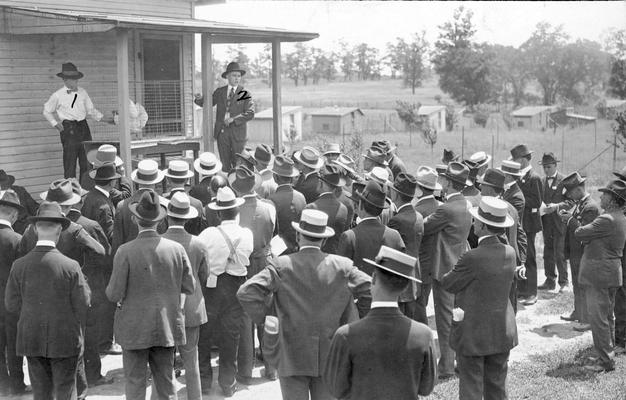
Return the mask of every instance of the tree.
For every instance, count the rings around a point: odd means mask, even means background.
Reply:
[[[401,61],[401,65],[403,76],[403,80],[405,87],[410,87],[412,90],[412,94],[415,94],[415,88],[421,86],[424,73],[424,58],[428,47],[428,43],[425,38],[425,33],[423,30],[421,34],[415,33],[412,38],[412,42],[408,43],[401,39],[399,41],[396,48],[399,53],[399,57]]]
[[[506,104],[512,101],[514,107],[518,107],[521,103],[525,96],[525,88],[532,77],[526,64],[522,51],[514,47],[495,44],[489,47],[494,55],[495,62],[493,66],[492,83],[494,90],[499,102]]]
[[[608,82],[608,91],[611,95],[616,96],[622,99],[626,99],[626,29],[611,31],[605,43],[605,49],[611,56],[610,76]]]
[[[352,80],[353,75],[355,71],[355,57],[353,53],[353,49],[343,40],[339,42],[341,50],[340,60],[341,62],[341,70],[344,75],[344,81],[348,81]]]
[[[320,79],[324,78],[330,81],[334,79],[334,75],[336,71],[334,64],[334,53],[324,53],[321,49],[317,48],[313,48],[311,51],[311,56],[313,64],[311,72],[311,76],[314,84],[319,84]]]
[[[299,73],[305,86],[308,84],[308,80],[311,76],[311,72],[313,68],[313,65],[311,51],[306,45],[299,41],[295,46],[295,51],[296,55],[299,59]]]
[[[250,71],[250,60],[246,53],[246,47],[240,43],[238,46],[229,46],[227,51],[229,59],[227,63],[234,61],[239,64],[240,68],[246,71]]]
[[[609,59],[607,54],[603,52],[599,43],[587,40],[579,40],[574,43],[569,43],[563,48],[561,56],[561,62],[556,66],[558,81],[556,92],[558,96],[575,104],[582,104],[593,95],[593,90],[607,81],[609,69]]]
[[[300,62],[299,58],[295,52],[292,52],[285,55],[283,70],[285,71],[286,76],[290,79],[294,81],[294,85],[298,86],[301,74]]]
[[[354,47],[355,59],[355,64],[359,80],[370,80],[380,76],[380,61],[378,58],[379,51],[377,48],[371,47],[366,43],[362,43]]]
[[[391,71],[391,79],[397,79],[397,73],[402,71],[402,57],[403,51],[406,46],[406,41],[402,38],[398,37],[395,44],[390,42],[386,44],[387,54],[384,58],[385,65],[388,65]]]

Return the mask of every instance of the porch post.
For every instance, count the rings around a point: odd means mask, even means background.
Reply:
[[[280,41],[274,40],[272,43],[272,99],[273,121],[273,136],[274,154],[280,154],[282,151],[282,115],[281,92],[281,56]]]
[[[128,29],[116,29],[117,47],[117,73],[118,95],[118,106],[119,120],[118,124],[120,135],[120,155],[124,163],[125,169],[125,174],[129,177],[132,170],[131,143],[129,112],[129,58],[128,54],[129,34]]]
[[[202,94],[204,101],[202,119],[202,135],[203,151],[209,151],[214,152],[213,123],[213,105],[212,101],[213,85],[213,69],[212,46],[209,34],[203,33],[201,36],[201,62],[202,84]]]

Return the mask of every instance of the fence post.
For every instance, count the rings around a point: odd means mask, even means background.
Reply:
[[[461,156],[461,160],[465,159],[464,158],[464,151],[465,139],[464,126],[462,126],[462,143]]]
[[[613,153],[612,168],[614,172],[616,169],[617,148],[617,132],[618,131],[614,130],[613,147]]]

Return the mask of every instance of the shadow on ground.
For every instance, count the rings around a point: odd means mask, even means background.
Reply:
[[[572,323],[553,323],[534,328],[529,331],[544,337],[557,337],[563,339],[572,339],[579,336],[583,335],[583,332],[574,331],[573,327],[576,325]]]

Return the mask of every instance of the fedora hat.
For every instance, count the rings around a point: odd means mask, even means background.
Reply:
[[[299,171],[295,168],[294,163],[291,159],[283,155],[277,155],[274,160],[274,162],[270,170],[275,174],[279,176],[288,177],[295,177],[299,175]]]
[[[327,144],[325,152],[321,155],[325,156],[331,154],[341,154],[341,148],[340,144],[336,143],[331,143]]]
[[[293,228],[298,232],[307,236],[318,238],[326,238],[334,236],[335,232],[332,228],[327,226],[328,220],[328,214],[320,210],[308,209],[303,209],[299,223],[291,222]]]
[[[404,172],[400,172],[396,177],[393,184],[391,188],[397,192],[406,196],[413,197],[415,196],[417,188],[417,182],[415,176]]]
[[[187,179],[193,177],[194,173],[189,169],[189,165],[186,161],[182,160],[170,160],[168,164],[168,168],[163,171],[164,176],[171,178],[178,179]]]
[[[540,165],[544,165],[555,164],[561,161],[556,158],[556,157],[553,152],[547,152],[549,153],[544,153],[541,160],[538,164]]]
[[[158,163],[154,160],[150,159],[146,159],[139,162],[137,168],[131,174],[131,180],[136,183],[140,184],[149,185],[158,183],[162,181],[164,177],[163,171],[160,170]]]
[[[216,197],[214,201],[208,204],[209,208],[215,211],[235,208],[240,206],[246,201],[240,197],[236,197],[234,191],[229,187],[223,187],[218,189]]]
[[[341,187],[345,186],[346,182],[342,175],[342,173],[339,167],[335,165],[326,165],[322,167],[318,173],[318,175],[321,180],[334,187]]]
[[[11,189],[7,189],[4,193],[0,199],[0,205],[12,207],[16,209],[21,212],[27,210],[20,203],[19,197],[15,191]]]
[[[84,189],[83,189],[79,182],[76,178],[69,178],[70,182],[72,186],[72,191],[76,194],[80,196],[81,198],[90,192]]]
[[[90,163],[96,167],[102,166],[107,163],[114,163],[116,167],[122,166],[123,161],[117,154],[117,149],[115,146],[108,144],[104,144],[96,148],[92,149],[88,151],[86,155],[87,159]]]
[[[204,152],[199,155],[198,159],[194,160],[194,168],[199,174],[209,176],[213,175],[222,170],[222,163],[218,160],[216,155],[210,152]]]
[[[167,208],[167,216],[183,219],[192,219],[198,217],[198,211],[193,207],[191,207],[189,195],[182,191],[178,191],[173,194],[168,203]]]
[[[15,181],[15,177],[12,175],[7,174],[5,170],[1,168],[0,173],[0,185],[4,187],[5,186],[12,186]]]
[[[391,273],[413,281],[421,283],[421,281],[414,276],[417,262],[417,259],[404,253],[386,246],[381,246],[381,247],[374,261],[366,258],[362,259],[367,263],[377,268],[379,268]]]
[[[479,151],[471,155],[469,159],[463,161],[470,169],[479,169],[486,165],[492,160],[492,156],[483,151]]]
[[[365,201],[375,207],[382,209],[388,208],[388,205],[386,201],[386,195],[383,189],[379,183],[373,180],[369,180],[366,185],[364,189],[360,192],[356,192],[356,196],[361,200]]]
[[[121,178],[121,174],[117,173],[115,164],[111,163],[107,163],[109,164],[104,164],[89,172],[90,177],[95,180],[99,180],[108,181],[116,179]]]
[[[294,159],[303,165],[313,169],[318,169],[323,166],[324,162],[318,150],[312,147],[308,146],[304,146],[301,150],[297,151],[293,154]]]
[[[487,185],[493,187],[497,189],[504,190],[505,175],[502,171],[494,168],[488,168],[482,178],[478,178],[478,183],[482,185]]]
[[[51,183],[47,191],[40,193],[40,198],[45,201],[58,203],[60,205],[73,205],[79,203],[81,200],[81,195],[74,193],[73,187],[71,181],[68,179],[62,179],[60,180],[56,180]]]
[[[447,168],[447,164],[437,164],[435,167],[435,169],[438,175],[441,175],[446,172]]]
[[[226,71],[222,73],[221,78],[226,78],[229,73],[232,72],[240,72],[242,77],[243,76],[245,75],[246,71],[240,68],[239,64],[236,62],[231,62],[226,66]]]
[[[490,196],[482,196],[478,206],[470,209],[470,212],[474,218],[486,224],[494,227],[505,228],[511,227],[514,223],[514,221],[508,213],[508,207],[506,201]]]
[[[613,180],[608,183],[606,187],[598,189],[601,192],[610,193],[626,201],[626,182],[619,180]]]
[[[357,163],[349,156],[344,154],[340,154],[338,158],[332,161],[332,163],[337,165],[341,167],[345,171],[347,175],[354,179],[357,175],[355,168]]]
[[[262,180],[261,176],[250,169],[244,165],[238,165],[231,174],[228,175],[228,179],[230,187],[238,194],[241,195],[248,194],[254,191],[254,187],[255,188],[261,185]]]
[[[522,176],[521,167],[520,163],[514,161],[508,160],[503,160],[500,169],[503,173],[517,177],[521,177]]]
[[[389,179],[389,173],[387,169],[379,167],[374,167],[371,171],[365,174],[366,180],[371,180],[375,181],[384,187],[388,185],[392,185],[392,183]]]
[[[524,144],[520,144],[510,149],[511,159],[513,160],[524,157],[533,153],[534,151],[529,150],[527,146]]]
[[[351,192],[344,190],[344,194],[347,195],[345,196],[357,204],[360,200],[360,196],[359,198],[358,193],[362,192],[366,186],[365,182],[358,181],[354,181],[351,186]]]
[[[582,177],[578,172],[573,172],[564,178],[561,183],[563,187],[563,195],[586,182],[586,178]]]
[[[378,141],[373,141],[371,147],[380,149],[383,153],[388,154],[392,152],[392,151],[396,149],[396,147],[391,145],[391,143],[387,140],[380,140]]]
[[[425,166],[421,166],[417,168],[416,177],[416,183],[421,187],[433,191],[438,190],[442,190],[441,184],[437,182],[438,174],[436,170],[431,167]]]
[[[250,152],[249,150],[245,149],[240,153],[236,153],[235,155],[236,159],[240,161],[240,165],[244,165],[250,169],[254,171],[256,163],[254,157]]]
[[[266,144],[259,144],[255,149],[254,153],[253,158],[256,162],[256,163],[266,167],[272,162],[273,158],[272,149]]]
[[[73,64],[73,63],[69,62],[67,63],[63,63],[61,72],[56,74],[59,77],[63,79],[79,79],[83,77],[84,76],[82,72],[78,71],[77,67]]]
[[[367,150],[365,154],[363,154],[363,157],[368,159],[375,163],[376,163],[383,166],[388,166],[388,162],[386,158],[386,153],[382,152],[384,151],[377,147],[372,147]]]
[[[448,164],[447,168],[445,172],[440,175],[445,178],[464,185],[467,186],[472,186],[473,184],[469,179],[469,168],[465,165],[461,163],[455,161]]]
[[[166,216],[166,210],[161,204],[160,197],[153,189],[149,189],[143,192],[139,200],[130,204],[129,209],[133,215],[143,220],[155,222],[161,220]]]
[[[460,157],[460,155],[456,155],[453,150],[449,150],[444,148],[443,151],[442,160],[441,160],[443,164],[449,164],[450,162],[457,161]]]
[[[29,217],[28,220],[30,223],[34,224],[39,221],[52,222],[61,224],[63,231],[69,227],[71,221],[62,214],[61,207],[58,203],[54,202],[44,201],[40,205],[36,216]]]
[[[617,172],[613,172],[613,175],[622,180],[626,181],[626,167],[624,167],[621,171]],[[1,175],[3,171],[0,170],[0,175]]]

